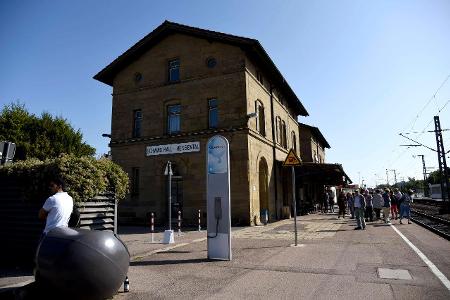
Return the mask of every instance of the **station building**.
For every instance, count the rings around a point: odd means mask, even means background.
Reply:
[[[172,163],[174,175],[172,179],[172,217],[181,211],[185,222],[195,223],[199,208],[203,213],[206,208],[206,143],[213,135],[221,135],[227,138],[230,144],[231,208],[232,224],[254,225],[259,223],[261,211],[268,210],[270,221],[290,217],[290,206],[292,195],[290,171],[281,166],[291,148],[300,156],[301,145],[299,135],[298,117],[309,115],[300,100],[257,40],[192,27],[166,21],[96,74],[93,78],[112,87],[112,117],[110,146],[113,161],[122,166],[131,178],[130,195],[119,204],[119,222],[142,223],[147,222],[151,211],[161,223],[168,217],[168,183],[164,171],[168,160]]]
[[[332,148],[318,127],[313,126],[299,122],[300,146],[300,158],[302,161],[302,165],[296,168],[296,187],[298,190],[298,200],[299,213],[308,213],[317,209],[321,204],[323,200],[323,194],[325,186],[341,188],[346,186],[352,182],[343,169],[342,165],[326,163],[326,154],[325,150]]]

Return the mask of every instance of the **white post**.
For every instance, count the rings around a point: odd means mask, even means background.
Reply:
[[[297,221],[297,213],[296,204],[295,185],[295,171],[294,166],[291,167],[292,175],[292,185],[293,201],[294,217],[294,221],[295,239],[295,246],[298,246],[298,240]]]
[[[201,211],[199,208],[198,213],[198,231],[201,232]]]
[[[151,242],[154,243],[154,214],[152,211],[151,216]]]
[[[181,236],[181,211],[178,211],[178,236]]]

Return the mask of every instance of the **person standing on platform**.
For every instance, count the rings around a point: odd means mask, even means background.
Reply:
[[[333,191],[330,189],[328,189],[328,191],[329,199],[328,197],[329,203],[330,213],[334,213],[334,206],[335,204],[334,199],[335,195]]]
[[[383,198],[379,189],[376,189],[372,200],[373,204],[373,209],[375,212],[376,220],[380,220],[381,216],[381,210],[383,206],[384,201]]]
[[[364,197],[366,202],[365,215],[365,221],[368,222],[368,221],[373,222],[373,200],[372,194],[371,196],[366,188],[364,192]]]
[[[328,210],[329,195],[326,189],[325,188],[323,193],[322,200],[322,213],[326,213]]]
[[[413,196],[413,192],[414,191],[410,190],[406,193],[404,193],[401,199],[400,211],[400,224],[404,224],[402,222],[403,217],[406,217],[408,220],[408,224],[411,224],[410,217],[410,206],[413,201],[412,194]]]
[[[382,196],[383,198],[384,203],[383,204],[383,215],[384,221],[386,224],[390,224],[390,209],[391,205],[390,190],[389,188],[386,188],[385,191]]]
[[[396,189],[395,187],[393,196],[390,198],[394,200],[391,203],[391,214],[393,219],[397,220],[399,217],[400,203],[400,199],[401,199],[403,195],[402,194],[397,187]]]
[[[352,194],[349,191],[346,195],[347,206],[349,210],[349,214],[351,215],[351,219],[354,219],[354,202]]]
[[[357,222],[357,226],[355,230],[363,229],[364,230],[366,226],[365,220],[364,217],[364,213],[365,207],[366,205],[364,196],[359,193],[359,189],[355,191],[354,201],[355,217]]]
[[[341,190],[338,197],[337,202],[339,210],[338,215],[338,219],[342,215],[343,218],[345,218],[345,214],[346,198],[345,194],[343,190]]]

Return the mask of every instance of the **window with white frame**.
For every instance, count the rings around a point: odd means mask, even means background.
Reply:
[[[168,134],[172,134],[179,133],[181,128],[181,107],[180,103],[175,105],[169,105],[167,108],[167,132]]]
[[[257,100],[255,106],[255,110],[257,113],[257,117],[256,124],[257,130],[261,135],[266,136],[265,121],[265,114],[264,107],[261,101]]]
[[[180,63],[179,59],[173,59],[168,62],[169,74],[169,79],[168,77],[169,82],[176,82],[180,80]]]
[[[208,100],[209,122],[209,128],[217,128],[218,126],[218,106],[217,99],[213,98]]]
[[[142,110],[138,109],[133,111],[133,124],[132,137],[135,138],[141,137],[142,118]]]

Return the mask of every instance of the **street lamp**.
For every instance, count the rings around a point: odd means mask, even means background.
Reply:
[[[103,137],[111,139],[111,134],[103,133],[102,136]],[[110,159],[112,158],[111,151],[107,151],[109,152],[104,156],[109,159]]]

